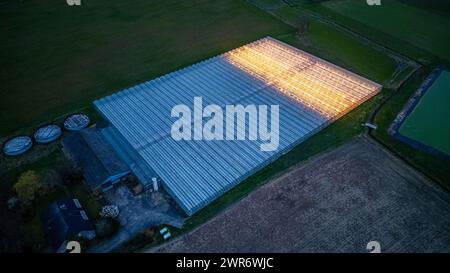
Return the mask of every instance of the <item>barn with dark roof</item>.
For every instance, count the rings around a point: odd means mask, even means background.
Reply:
[[[87,128],[73,133],[62,141],[63,149],[64,153],[75,162],[76,165],[80,168],[87,183],[93,191],[105,191],[109,189],[123,177],[129,174],[130,172],[129,168],[117,154],[110,144],[105,139],[98,128]]]
[[[81,205],[78,199],[67,198],[53,203],[44,211],[43,216],[49,243],[53,251],[58,252],[65,252],[67,240],[75,236],[88,239],[93,239],[96,235],[94,226]]]

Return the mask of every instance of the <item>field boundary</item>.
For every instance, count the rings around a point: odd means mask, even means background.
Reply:
[[[397,89],[416,71],[421,68],[421,64],[410,58],[396,51],[385,46],[374,40],[362,35],[339,23],[325,18],[317,13],[307,10],[303,11],[303,12],[325,24],[333,26],[337,29],[346,33],[353,37],[362,43],[375,50],[383,53],[396,62],[397,67],[389,80],[383,84],[384,87],[392,89]],[[405,75],[401,75],[404,71],[409,72]]]
[[[446,160],[450,160],[450,156],[442,152],[437,149],[413,139],[409,137],[403,135],[399,132],[400,128],[407,118],[412,112],[418,104],[425,94],[439,77],[446,68],[442,66],[439,66],[432,71],[422,83],[418,89],[408,101],[403,108],[398,114],[388,129],[388,134],[401,141],[411,146],[416,149],[435,155]]]
[[[391,89],[397,89],[413,75],[418,70],[422,67],[422,64],[411,58],[374,40],[374,39],[367,37],[336,21],[326,17],[317,12],[305,8],[301,8],[301,4],[294,4],[287,0],[280,0],[280,4],[292,9],[294,9],[301,14],[305,15],[318,21],[324,24],[335,28],[335,29],[344,33],[355,39],[364,45],[387,56],[395,62],[396,67],[389,79],[382,83],[383,87]],[[252,4],[264,11],[265,11],[283,22],[294,27],[298,27],[296,24],[276,13],[276,10],[282,6],[276,7],[266,7],[255,1],[247,0]]]

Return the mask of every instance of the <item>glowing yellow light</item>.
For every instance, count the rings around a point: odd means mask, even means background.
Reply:
[[[297,100],[305,106],[316,110],[328,117],[333,117],[345,112],[352,108],[372,94],[379,91],[380,86],[306,53],[283,44],[273,39],[266,38],[229,52],[224,56],[230,63],[260,79],[268,85],[272,86],[277,90]]]

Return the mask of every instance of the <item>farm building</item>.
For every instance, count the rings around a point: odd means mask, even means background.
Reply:
[[[65,252],[67,240],[68,240],[74,236],[91,240],[96,237],[95,227],[89,219],[78,199],[66,198],[51,204],[45,211],[42,216],[46,225],[46,230],[49,242],[53,250],[60,253]]]
[[[152,177],[159,177],[165,190],[170,193],[188,215],[192,215],[245,179],[329,124],[380,91],[381,86],[377,84],[277,40],[267,37],[223,54],[95,101],[96,108],[111,125],[100,131],[135,175],[145,184],[150,182]],[[238,141],[176,140],[171,137],[171,127],[175,119],[171,115],[172,107],[181,104],[188,105],[192,108],[194,97],[201,97],[204,105],[214,104],[223,107],[227,105],[279,105],[279,147],[273,151],[261,151],[260,146],[262,140],[242,140]]]
[[[63,150],[67,157],[73,160],[82,171],[85,181],[93,191],[105,191],[112,188],[112,186],[120,181],[120,179],[124,177],[130,173],[129,168],[117,154],[112,146],[105,139],[99,128],[87,128],[76,132],[65,138],[62,142]]]

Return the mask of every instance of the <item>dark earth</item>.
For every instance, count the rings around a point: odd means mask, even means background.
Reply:
[[[318,156],[294,167],[284,175],[266,184],[202,226],[163,245],[147,251],[155,252],[369,252],[366,248],[369,241],[378,241],[381,246],[381,252],[450,252],[450,199],[448,193],[439,189],[428,179],[404,163],[371,139],[362,136],[354,139],[332,151]]]

